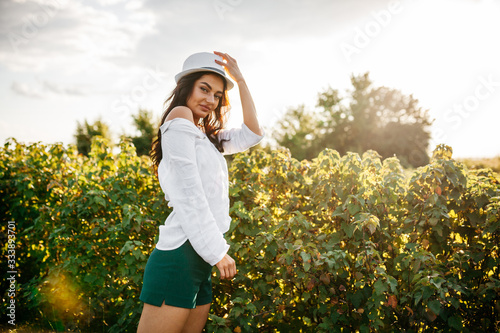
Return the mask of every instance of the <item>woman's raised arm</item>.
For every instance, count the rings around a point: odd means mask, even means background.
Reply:
[[[219,52],[215,51],[214,53],[222,57],[226,62],[222,62],[215,60],[218,64],[222,65],[233,80],[238,84],[241,101],[242,105],[243,115],[243,120],[246,126],[253,132],[258,135],[263,135],[258,121],[256,109],[251,95],[247,85],[235,59],[230,56],[226,53]]]

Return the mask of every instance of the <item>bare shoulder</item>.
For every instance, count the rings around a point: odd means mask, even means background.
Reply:
[[[188,120],[194,123],[193,113],[192,112],[188,107],[184,106],[175,106],[169,113],[164,122],[178,118],[183,118]]]

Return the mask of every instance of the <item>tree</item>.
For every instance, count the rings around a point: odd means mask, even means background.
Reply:
[[[362,153],[368,150],[375,150],[385,158],[396,155],[405,166],[418,166],[427,164],[429,160],[427,152],[430,135],[428,128],[431,124],[427,111],[422,109],[418,104],[418,100],[411,95],[404,95],[398,90],[385,87],[374,87],[368,73],[358,76],[351,76],[351,83],[353,88],[347,97],[342,97],[337,90],[329,88],[318,95],[317,112],[308,112],[304,110],[304,106],[289,110],[278,127],[275,136],[277,143],[290,149],[292,156],[298,159],[316,157],[324,148],[331,148],[337,150],[340,154],[344,154],[348,151]]]
[[[297,109],[292,108],[288,109],[274,134],[275,139],[279,145],[290,148],[294,157],[300,160],[305,159],[311,159],[318,155],[314,146],[317,142],[316,140],[320,134],[317,132],[317,121],[313,113],[305,110],[304,105],[300,105]]]
[[[90,151],[92,138],[95,136],[101,136],[109,140],[110,138],[110,133],[109,128],[100,118],[90,125],[86,119],[81,125],[78,121],[77,126],[75,138],[76,138],[76,143],[79,154],[83,154],[87,157]]]
[[[358,112],[353,115],[355,121],[360,120],[358,124],[360,132],[357,149],[352,151],[361,152],[371,149],[378,151],[385,158],[396,155],[402,161],[403,165],[416,167],[429,163],[429,157],[427,152],[430,136],[428,129],[432,122],[429,118],[428,111],[421,108],[418,104],[418,100],[411,95],[404,95],[398,90],[385,87],[373,88],[367,73],[362,76],[350,78],[355,89],[352,94],[353,100],[350,108]]]
[[[149,155],[151,148],[152,143],[157,134],[156,135],[157,126],[154,120],[152,112],[144,109],[139,109],[138,114],[136,115],[132,115],[134,124],[136,128],[140,134],[139,136],[131,137],[132,142],[136,148],[136,151],[139,156],[144,155]]]

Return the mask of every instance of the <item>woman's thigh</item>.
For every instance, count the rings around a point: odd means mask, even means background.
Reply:
[[[137,333],[173,333],[182,332],[193,309],[189,309],[171,306],[163,304],[159,307],[145,303],[143,309],[139,323]]]
[[[190,313],[182,332],[188,333],[195,332],[201,332],[205,326],[208,316],[210,308],[210,304],[206,304],[204,305],[200,305],[195,308],[190,310]]]

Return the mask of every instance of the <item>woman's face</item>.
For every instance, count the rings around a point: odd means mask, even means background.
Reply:
[[[193,113],[194,120],[195,124],[198,124],[199,119],[204,118],[216,109],[223,95],[223,91],[224,83],[222,78],[215,74],[205,74],[196,81],[193,86],[193,89],[187,101],[187,106]]]

